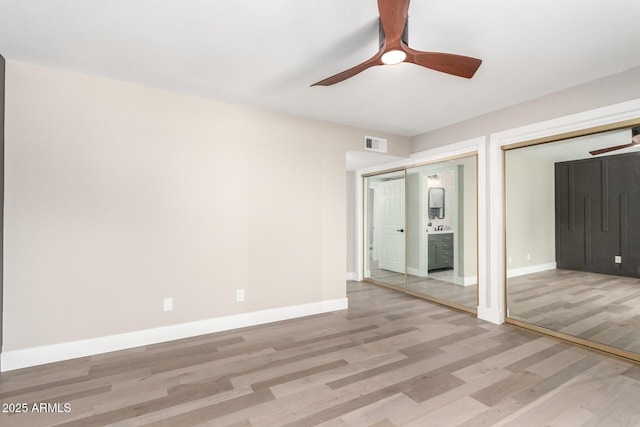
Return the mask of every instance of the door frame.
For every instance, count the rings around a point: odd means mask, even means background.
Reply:
[[[488,271],[480,268],[486,260],[486,256],[481,249],[487,239],[486,230],[478,225],[488,220],[485,215],[487,204],[486,166],[487,144],[486,138],[480,137],[420,153],[409,159],[390,163],[386,165],[357,170],[356,175],[361,184],[356,186],[357,210],[356,244],[357,270],[357,281],[366,280],[383,286],[387,285],[370,278],[370,272],[367,268],[368,248],[365,244],[365,237],[368,230],[368,218],[365,217],[367,200],[364,195],[368,191],[367,178],[388,173],[403,171],[405,175],[405,183],[407,169],[469,157],[476,156],[476,237],[477,247],[476,256],[477,288],[476,299],[478,306],[470,307],[428,296],[411,292],[406,289],[406,275],[404,292],[418,297],[477,315],[483,303],[487,301],[488,285],[485,278]],[[405,197],[405,226],[407,222],[406,197]],[[407,240],[405,237],[405,272],[406,270],[406,244]],[[397,290],[397,287],[387,286]]]
[[[3,345],[3,312],[4,300],[3,296],[4,258],[4,179],[5,172],[4,163],[5,141],[4,137],[5,113],[5,75],[6,65],[4,56],[0,55],[0,354],[1,356]],[[0,371],[2,371],[1,360],[0,356]]]
[[[6,64],[4,56],[0,55],[0,354],[1,356],[3,345],[3,312],[4,300],[3,296],[4,258],[4,179],[5,172],[4,163],[5,141],[4,137],[5,113],[5,82]],[[2,371],[1,360],[0,356],[0,371]]]

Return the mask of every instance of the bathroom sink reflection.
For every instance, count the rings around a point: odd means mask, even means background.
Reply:
[[[452,233],[455,231],[451,229],[444,229],[442,230],[428,230],[427,233],[430,234],[439,234]]]

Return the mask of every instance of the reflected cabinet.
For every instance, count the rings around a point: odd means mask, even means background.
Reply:
[[[429,234],[428,239],[428,267],[429,271],[441,269],[453,269],[453,233],[447,232],[446,233],[436,234]]]

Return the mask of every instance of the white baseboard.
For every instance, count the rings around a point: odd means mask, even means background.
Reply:
[[[428,274],[427,274],[422,270],[418,268],[412,267],[407,267],[407,274],[417,277],[428,277]]]
[[[358,280],[358,276],[356,272],[347,272],[346,275],[346,280],[349,281],[356,281]]]
[[[477,283],[477,275],[472,275],[474,276],[454,277],[454,282],[456,285],[463,286],[467,286],[476,285]]]
[[[109,352],[212,333],[323,313],[347,309],[348,305],[347,297],[312,303],[253,312],[145,330],[90,339],[2,352],[1,357],[2,372],[21,368]]]
[[[556,262],[551,262],[553,263],[548,263],[529,266],[520,268],[510,269],[507,270],[507,278],[515,277],[544,271],[556,269]]]
[[[504,314],[502,310],[498,310],[479,306],[477,308],[477,315],[478,319],[484,320],[492,323],[499,324],[504,323]]]

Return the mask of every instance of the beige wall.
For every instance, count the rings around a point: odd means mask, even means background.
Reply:
[[[363,136],[370,131],[309,120],[167,92],[147,87],[8,61],[6,97],[6,161],[4,313],[4,351],[78,340],[261,310],[345,297],[346,222],[345,152],[360,149]],[[388,139],[390,155],[408,156],[408,138],[375,133]],[[174,297],[175,310],[163,313],[163,297]],[[235,302],[235,289],[246,289],[246,302]]]
[[[356,174],[353,170],[346,173],[346,201],[347,209],[346,213],[347,217],[347,242],[346,246],[347,262],[346,272],[352,275],[356,275],[357,270],[356,245],[356,219],[357,211],[356,188],[357,183]]]

